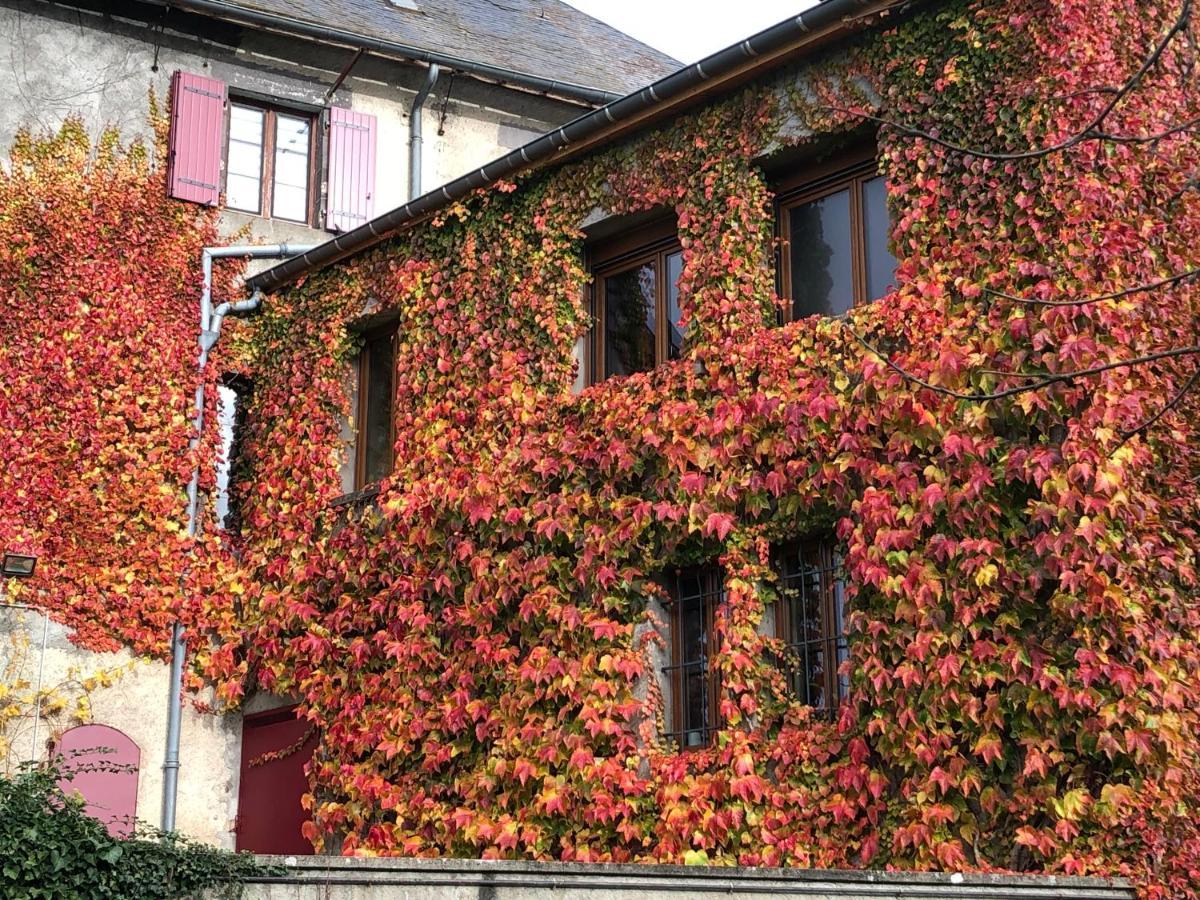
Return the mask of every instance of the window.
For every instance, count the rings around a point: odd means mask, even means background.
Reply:
[[[364,347],[359,356],[356,405],[357,432],[355,436],[355,465],[354,490],[360,490],[378,483],[392,471],[394,443],[393,410],[396,327],[390,326],[365,333]]]
[[[776,609],[776,632],[790,653],[786,665],[789,683],[796,697],[804,704],[830,713],[848,693],[848,680],[838,674],[838,669],[848,656],[844,619],[844,590],[840,561],[831,543],[825,540],[814,540],[795,544],[780,550],[776,557],[780,594]]]
[[[311,198],[314,120],[308,115],[240,101],[231,101],[229,105],[229,123],[226,159],[226,207],[263,216],[308,224],[313,220]]]
[[[675,574],[671,588],[671,663],[663,670],[669,681],[669,695],[671,700],[669,736],[685,749],[704,746],[709,743],[718,726],[719,695],[715,669],[709,664],[716,649],[713,624],[717,607],[724,593],[721,570],[714,564],[682,570]]]
[[[810,172],[804,181],[793,181],[780,191],[778,226],[781,242],[780,266],[782,295],[792,301],[785,317],[791,321],[813,315],[840,316],[852,307],[882,297],[893,282],[896,262],[888,247],[890,228],[886,199],[886,180],[877,173],[873,157],[852,168],[830,173]]]
[[[594,277],[592,290],[594,322],[590,370],[593,381],[650,370],[662,361],[679,358],[683,349],[683,332],[680,322],[678,282],[682,272],[682,255],[673,218],[668,222],[656,223],[595,246],[590,253],[591,269]]]
[[[247,422],[247,410],[252,394],[252,383],[244,377],[234,376],[226,379],[218,388],[218,400],[217,415],[222,455],[216,470],[216,489],[214,515],[219,528],[235,533],[240,532],[241,520],[241,494],[238,490],[236,482],[246,438]]]

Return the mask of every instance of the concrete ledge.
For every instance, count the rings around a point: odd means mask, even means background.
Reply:
[[[764,897],[804,897],[813,900],[864,898],[907,900],[1134,900],[1135,894],[1128,882],[1118,879],[836,870],[694,867],[647,865],[583,864],[437,859],[312,857],[263,857],[262,862],[287,868],[285,876],[259,878],[247,884],[243,900],[526,900],[641,900],[647,895],[681,898],[719,896],[732,900],[760,900]]]

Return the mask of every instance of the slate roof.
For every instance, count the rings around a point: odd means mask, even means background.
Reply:
[[[279,15],[350,32],[371,39],[387,40],[472,61],[499,66],[519,72],[620,94],[628,93],[681,68],[682,63],[557,0],[410,0],[394,4],[388,0],[236,0],[228,5]]]

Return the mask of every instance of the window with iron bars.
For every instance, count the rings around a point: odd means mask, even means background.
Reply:
[[[673,740],[684,750],[708,745],[718,728],[718,682],[712,660],[717,648],[714,627],[716,609],[723,597],[723,580],[720,568],[715,563],[681,570],[675,573],[668,587],[672,602],[670,611],[671,631],[671,663],[662,669],[668,681],[671,706],[667,737]]]
[[[848,678],[838,672],[849,655],[845,629],[845,602],[841,560],[829,540],[809,540],[787,545],[776,552],[775,563],[779,578],[779,600],[776,607],[776,633],[788,650],[784,666],[792,692],[798,701],[830,716],[849,692]]]

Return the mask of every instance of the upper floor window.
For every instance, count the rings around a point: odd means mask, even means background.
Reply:
[[[351,451],[342,472],[343,491],[348,494],[373,486],[392,472],[395,434],[394,425],[394,383],[396,327],[392,325],[369,330],[364,334],[363,345],[355,365],[350,373],[350,392],[353,426],[344,429],[343,438]]]
[[[311,200],[314,129],[312,116],[236,100],[230,102],[228,140],[226,155],[226,207],[240,211],[307,224],[313,219]]]
[[[669,681],[670,712],[669,736],[683,749],[707,745],[718,728],[719,695],[716,669],[711,662],[717,649],[714,627],[716,609],[723,595],[722,572],[716,564],[710,564],[681,570],[675,574],[669,586],[671,599],[671,663],[663,669]]]
[[[810,540],[785,546],[776,552],[776,566],[779,579],[780,596],[775,612],[777,635],[786,646],[789,656],[785,667],[793,694],[804,704],[825,712],[832,711],[848,693],[848,680],[838,672],[848,655],[845,622],[844,584],[841,573],[841,562],[831,542],[827,540]]]
[[[223,203],[229,209],[344,232],[366,223],[374,214],[376,144],[376,121],[373,116],[341,107],[330,107],[317,114],[247,99],[230,99],[227,85],[219,80],[177,71],[172,78],[171,119],[167,163],[170,196],[215,207]]]
[[[894,281],[896,262],[889,249],[890,226],[886,201],[886,183],[871,156],[849,168],[811,170],[784,184],[778,195],[778,228],[781,239],[780,269],[781,295],[791,301],[785,317],[792,320],[814,315],[840,316],[854,306],[882,297]]]
[[[589,370],[593,381],[650,370],[663,361],[680,358],[683,348],[683,332],[680,321],[678,282],[682,272],[682,253],[677,237],[674,217],[594,245],[589,252],[590,269],[593,275],[592,304],[594,323],[591,341]]]

